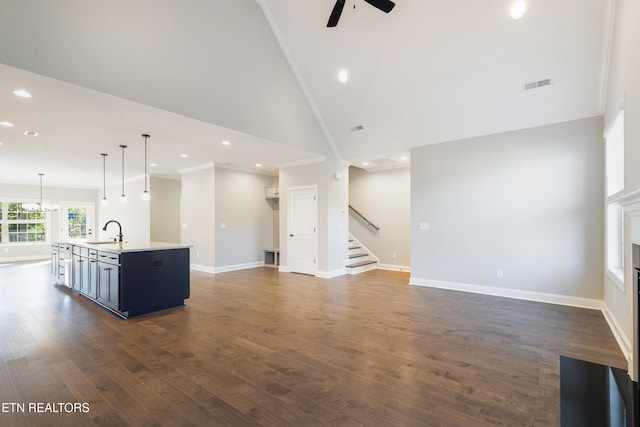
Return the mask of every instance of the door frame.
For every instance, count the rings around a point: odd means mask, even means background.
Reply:
[[[297,186],[288,187],[287,192],[287,228],[286,232],[287,238],[287,270],[290,272],[296,272],[292,270],[292,253],[291,246],[289,243],[293,228],[293,205],[292,200],[294,191],[307,190],[312,190],[314,197],[314,208],[315,216],[313,240],[313,248],[314,266],[312,275],[317,275],[318,267],[318,184],[313,185]]]
[[[84,242],[88,240],[93,240],[97,236],[95,226],[96,222],[95,209],[95,202],[79,202],[66,201],[60,202],[59,221],[59,236],[58,240],[70,242]],[[68,208],[82,208],[87,209],[87,238],[83,239],[71,239],[68,235]]]

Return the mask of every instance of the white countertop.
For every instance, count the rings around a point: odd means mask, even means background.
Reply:
[[[134,241],[130,242],[127,241],[123,242],[110,242],[106,243],[86,242],[78,242],[68,243],[73,245],[90,248],[91,249],[117,253],[136,252],[148,251],[165,250],[174,249],[189,248],[192,246],[171,243],[148,241]]]

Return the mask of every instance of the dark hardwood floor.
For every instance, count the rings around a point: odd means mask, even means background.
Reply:
[[[47,263],[0,265],[0,426],[150,426],[154,425],[307,426],[479,426],[490,425],[515,426],[560,425],[559,355],[625,368],[625,361],[601,313],[597,311],[433,289],[407,286],[408,274],[380,270],[328,280],[282,272],[266,267],[214,275],[192,272],[191,295],[185,307],[125,321],[62,286],[54,285]]]

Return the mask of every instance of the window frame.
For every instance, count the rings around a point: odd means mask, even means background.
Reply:
[[[0,246],[33,246],[50,244],[51,240],[50,236],[51,220],[50,216],[48,212],[42,212],[44,218],[26,218],[10,219],[9,214],[9,206],[12,204],[31,204],[40,202],[32,199],[14,198],[2,198],[0,201]],[[42,224],[44,227],[44,240],[24,241],[11,241],[10,236],[13,232],[9,230],[15,225],[26,225],[27,228],[35,224]],[[27,230],[27,240],[30,232]]]
[[[624,177],[624,152],[625,148],[624,127],[624,109],[620,109],[615,115],[604,133],[605,147],[605,241],[606,247],[605,252],[606,272],[608,277],[620,290],[624,291],[625,246],[624,235],[625,224],[623,207],[618,203],[620,198],[624,195],[625,182]],[[613,184],[615,188],[609,188]]]

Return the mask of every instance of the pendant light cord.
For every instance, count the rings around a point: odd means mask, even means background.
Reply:
[[[43,204],[43,193],[42,178],[44,174],[40,173],[39,172],[40,182],[40,210],[42,210]]]
[[[100,154],[103,158],[103,200],[106,200],[106,157],[109,155],[105,153]]]
[[[120,145],[120,146],[122,149],[122,193],[121,197],[125,197],[124,184],[124,172],[125,158],[125,154],[124,152],[127,147],[126,145]]]
[[[144,134],[140,135],[144,138],[144,145],[145,143],[144,150],[144,175],[145,179],[144,192],[143,194],[148,194],[148,179],[147,174],[148,176],[147,151],[147,144],[148,138],[151,136],[148,134]]]

